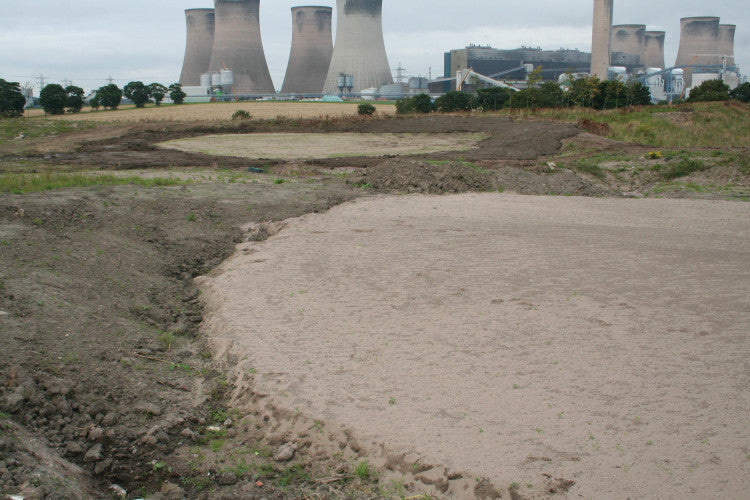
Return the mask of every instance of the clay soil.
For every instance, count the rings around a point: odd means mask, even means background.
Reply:
[[[565,141],[578,141],[580,131],[574,125],[473,116],[432,116],[415,118],[272,119],[241,122],[173,122],[85,125],[66,133],[6,140],[0,143],[0,173],[85,171],[185,179],[184,185],[156,188],[132,186],[71,188],[28,194],[0,193],[0,353],[0,492],[32,498],[111,498],[121,486],[131,498],[265,498],[402,497],[423,492],[443,495],[446,477],[467,496],[480,498],[517,497],[520,493],[508,484],[469,472],[443,472],[442,465],[395,453],[378,462],[347,427],[315,418],[298,409],[276,405],[265,391],[253,389],[257,368],[247,366],[241,355],[209,348],[202,328],[204,302],[192,279],[208,273],[235,252],[237,243],[263,240],[280,229],[283,221],[378,193],[491,191],[616,196],[624,190],[585,173],[548,167]],[[248,159],[158,149],[157,143],[212,134],[259,133],[486,133],[477,148],[458,153],[442,151],[399,158],[362,156],[316,160]],[[609,142],[597,148],[639,154],[643,147]],[[571,487],[568,477],[551,475],[549,489],[562,492]],[[263,174],[247,173],[248,167],[263,168]]]

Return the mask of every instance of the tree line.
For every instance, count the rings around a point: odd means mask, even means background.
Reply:
[[[89,103],[93,109],[105,108],[116,110],[120,105],[124,97],[131,100],[137,108],[143,108],[147,103],[152,102],[159,106],[168,94],[174,104],[183,104],[186,96],[180,84],[176,83],[167,87],[158,83],[146,85],[139,81],[129,82],[122,90],[115,84],[106,85],[96,90]],[[83,88],[71,85],[64,87],[58,84],[49,84],[41,90],[39,102],[46,114],[58,115],[66,113],[79,113],[85,104]],[[0,78],[0,117],[9,118],[22,116],[26,102],[18,82],[9,82]]]

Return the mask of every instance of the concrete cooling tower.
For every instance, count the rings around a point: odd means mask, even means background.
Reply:
[[[259,0],[215,0],[215,22],[216,26],[214,44],[209,70],[217,72],[226,67],[234,72],[233,94],[274,94],[275,90],[267,65],[261,37],[259,19]]]
[[[642,62],[646,67],[653,68],[658,68],[665,69],[665,62],[664,49],[666,33],[662,31],[647,31],[645,34],[645,39],[644,43],[645,47],[645,61]]]
[[[729,68],[735,65],[734,52],[736,25],[719,25],[719,49],[718,54],[726,56],[726,64]]]
[[[333,50],[332,27],[332,9],[328,7],[306,6],[292,8],[293,34],[291,51],[285,79],[281,93],[286,94],[318,94],[322,93],[330,64]]]
[[[215,19],[214,9],[189,9],[185,11],[186,16],[187,30],[186,48],[182,71],[179,82],[184,86],[200,86],[200,75],[206,73],[209,69],[214,41]]]
[[[606,79],[608,75],[608,69],[610,65],[611,40],[613,17],[613,0],[594,0],[593,30],[592,43],[591,74],[600,79]]]
[[[330,66],[324,87],[326,93],[339,93],[337,81],[340,74],[353,75],[352,92],[358,92],[366,88],[379,87],[384,84],[392,84],[393,80],[386,53],[383,35],[382,20],[382,0],[337,0],[337,35]]]
[[[721,57],[716,55],[719,51],[719,27],[720,19],[716,17],[692,17],[681,19],[681,35],[679,48],[675,66],[700,65],[721,65]],[[684,68],[685,86],[692,87],[692,75],[696,68]]]
[[[645,41],[646,25],[628,24],[630,25],[615,25],[612,29],[612,39],[611,52],[617,52],[629,55],[638,56],[639,64],[645,65]]]

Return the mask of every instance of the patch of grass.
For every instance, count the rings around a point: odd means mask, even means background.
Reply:
[[[0,139],[14,139],[22,134],[27,138],[35,138],[61,134],[94,128],[101,125],[88,121],[49,120],[38,118],[16,118],[14,119],[0,119]]]
[[[297,464],[283,470],[279,476],[278,481],[279,486],[286,487],[291,484],[297,484],[309,482],[311,478],[305,469],[301,465]]]
[[[375,472],[371,468],[369,462],[366,460],[362,460],[356,464],[354,472],[355,477],[364,481],[368,481],[375,478]]]
[[[283,184],[290,181],[287,180],[282,178],[278,178],[274,180],[274,184],[281,185],[279,184]]]
[[[677,162],[672,163],[665,168],[661,173],[662,177],[668,180],[686,176],[696,172],[706,170],[706,164],[699,160],[683,158]]]
[[[223,448],[225,444],[225,440],[223,439],[214,439],[209,441],[209,448],[214,452],[218,452]]]
[[[215,409],[210,411],[210,416],[213,422],[218,423],[222,423],[228,419],[228,415],[226,411],[223,409]]]
[[[169,351],[174,343],[176,337],[172,333],[161,331],[159,334],[159,340],[166,350]]]
[[[66,188],[79,187],[127,185],[137,185],[145,187],[154,187],[171,186],[188,184],[190,181],[171,178],[145,178],[134,176],[117,176],[109,174],[54,173],[49,172],[34,174],[24,174],[14,173],[0,174],[0,192],[7,192],[17,194],[24,194]]]

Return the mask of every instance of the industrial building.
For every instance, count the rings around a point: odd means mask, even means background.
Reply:
[[[185,11],[186,17],[186,48],[182,71],[179,82],[184,86],[200,86],[200,75],[208,72],[214,44],[215,20],[215,9],[189,9]]]
[[[215,0],[215,29],[214,44],[209,68],[210,72],[219,72],[223,69],[233,70],[233,81],[230,86],[233,94],[255,95],[274,94],[275,90],[266,61],[261,36],[259,17],[259,0]]]
[[[334,48],[323,91],[331,94],[348,93],[358,93],[365,89],[378,88],[385,84],[393,84],[393,78],[386,54],[382,23],[382,0],[337,0],[337,33]]]
[[[281,90],[281,94],[321,94],[323,89],[330,65],[333,49],[332,26],[332,8],[328,7],[311,6],[292,8],[292,23],[293,34],[291,51],[285,79]]]
[[[562,49],[556,50],[544,50],[540,48],[523,47],[511,50],[505,50],[494,48],[490,46],[470,45],[463,49],[452,50],[444,54],[444,78],[454,78],[457,73],[470,69],[477,73],[493,78],[500,77],[504,80],[518,81],[522,82],[526,80],[529,67],[533,68],[542,67],[542,79],[546,81],[555,81],[562,75],[569,72],[577,73],[582,72],[588,72],[591,65],[591,54],[577,50]]]

